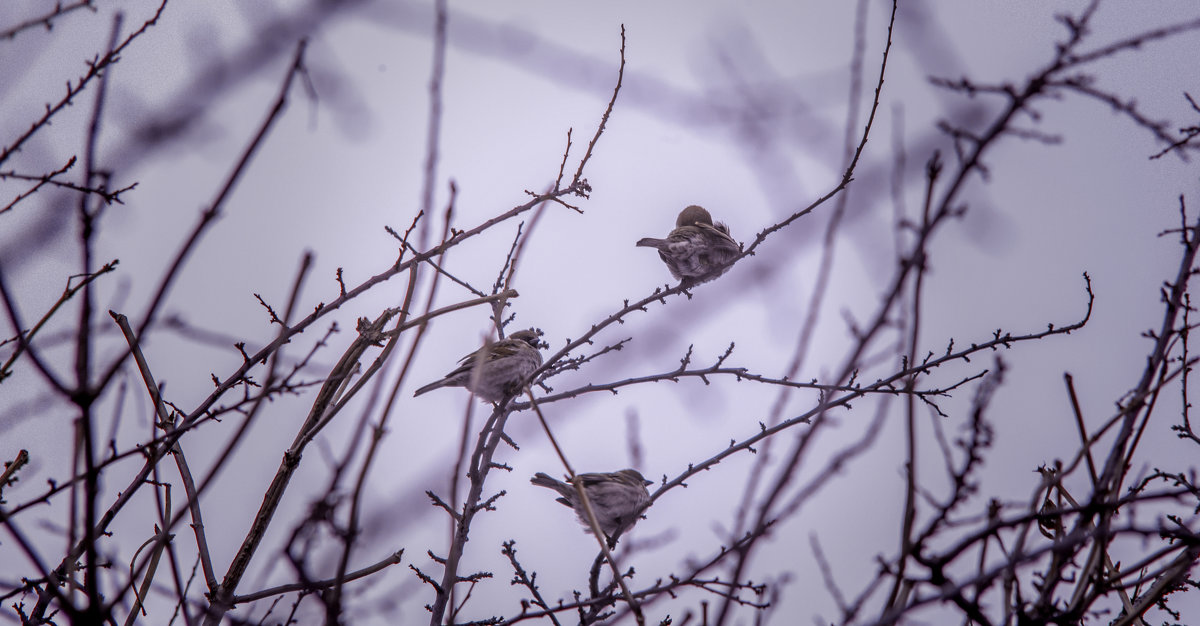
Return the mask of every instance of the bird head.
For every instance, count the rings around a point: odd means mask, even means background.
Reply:
[[[705,224],[712,225],[713,221],[710,213],[705,209],[697,205],[690,205],[681,211],[677,217],[676,228],[688,225]]]
[[[653,484],[653,481],[648,480],[636,470],[632,469],[624,469],[615,473],[630,484],[634,485],[647,486]]]
[[[527,329],[514,332],[509,336],[509,339],[514,339],[526,342],[527,343],[536,349],[540,347],[540,332],[534,329]]]

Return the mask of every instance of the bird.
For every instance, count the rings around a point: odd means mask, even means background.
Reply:
[[[442,387],[465,387],[483,401],[497,402],[506,397],[519,392],[529,376],[542,365],[543,361],[539,348],[539,332],[533,329],[515,331],[508,338],[486,345],[462,358],[457,367],[441,379],[418,388],[414,393],[414,397]]]
[[[655,248],[673,276],[687,286],[696,285],[713,280],[726,272],[741,252],[741,245],[732,238],[726,225],[719,222],[714,223],[710,212],[697,205],[690,205],[681,211],[677,217],[676,226],[668,235],[666,239],[644,238],[637,242],[635,246]]]
[[[610,547],[614,547],[616,538],[635,524],[650,501],[650,497],[646,487],[652,483],[635,469],[624,469],[613,473],[586,473],[576,476],[581,480],[601,531],[606,535]],[[579,520],[585,527],[585,533],[590,527],[586,511],[573,484],[559,481],[544,473],[539,472],[529,481],[535,485],[552,489],[562,496],[555,500],[574,509]]]

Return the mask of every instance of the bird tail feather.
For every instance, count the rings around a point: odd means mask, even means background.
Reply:
[[[558,487],[559,481],[544,473],[538,471],[530,481],[533,485],[547,487],[552,489]]]
[[[419,388],[414,392],[414,397],[419,396],[432,390],[440,388],[445,386],[445,380],[440,380],[430,383]]]
[[[532,484],[552,489],[563,496],[555,500],[570,508],[574,505],[565,496],[574,493],[574,487],[567,483],[563,483],[544,473],[538,472],[530,481]]]

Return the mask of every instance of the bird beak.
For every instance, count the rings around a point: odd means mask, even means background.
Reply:
[[[654,482],[650,480],[646,479],[644,479],[644,485],[647,486],[654,484]]]

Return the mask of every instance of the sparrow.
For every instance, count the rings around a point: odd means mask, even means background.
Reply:
[[[519,393],[526,380],[543,362],[539,348],[539,333],[532,329],[513,332],[508,338],[489,344],[465,356],[459,361],[460,365],[441,379],[423,386],[415,391],[414,397],[441,387],[465,387],[482,400],[490,402],[497,402],[510,395]],[[482,363],[477,369],[476,364],[482,359]]]
[[[635,246],[656,248],[673,277],[689,286],[703,283],[715,279],[728,270],[741,251],[741,245],[730,236],[728,227],[721,222],[714,223],[710,213],[700,206],[690,205],[680,212],[676,222],[676,228],[670,232],[666,239],[644,238],[637,242]]]
[[[610,473],[585,473],[579,475],[601,530],[606,536],[611,547],[615,545],[616,538],[635,524],[650,501],[650,497],[646,487],[652,483],[633,468]],[[587,513],[580,500],[579,495],[574,485],[557,480],[546,474],[538,472],[531,480],[532,484],[553,489],[561,496],[556,501],[573,508],[580,522],[588,529]]]

